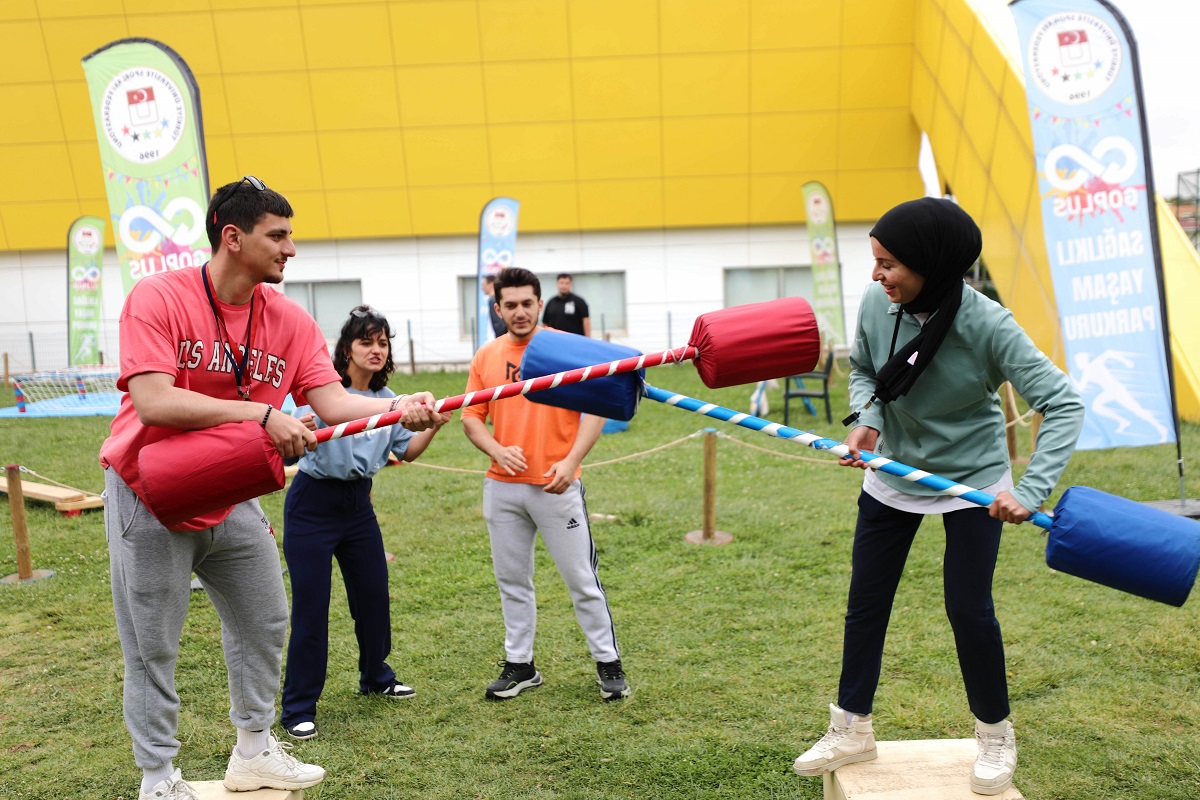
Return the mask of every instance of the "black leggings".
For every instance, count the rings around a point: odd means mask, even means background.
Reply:
[[[989,516],[986,507],[972,507],[943,514],[946,540],[943,569],[945,606],[954,634],[958,658],[971,711],[981,722],[996,723],[1008,717],[1009,708],[1002,636],[994,611],[991,588],[1003,523]],[[913,539],[923,519],[922,514],[900,511],[884,505],[864,492],[858,499],[859,510],[853,546],[852,571],[845,624],[843,659],[838,703],[844,710],[860,714],[870,714],[880,675],[885,638],[894,598]]]

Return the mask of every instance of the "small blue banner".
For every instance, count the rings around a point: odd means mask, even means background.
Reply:
[[[514,265],[519,204],[517,200],[505,197],[498,197],[486,204],[481,214],[479,241],[477,310],[476,317],[476,349],[494,338],[489,309],[493,300],[484,290],[483,281],[486,276],[495,276],[504,268]]]

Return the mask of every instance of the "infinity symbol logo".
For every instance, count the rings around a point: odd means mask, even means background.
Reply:
[[[156,250],[163,238],[169,238],[179,246],[188,246],[197,241],[204,232],[203,218],[205,213],[193,199],[177,196],[165,205],[162,216],[153,208],[143,205],[130,206],[122,215],[119,224],[119,233],[124,244],[131,251],[142,254]],[[154,228],[146,238],[136,239],[132,236],[132,229],[136,221],[144,221]],[[176,225],[171,222],[181,215],[185,218]]]
[[[71,280],[74,282],[80,282],[85,281],[93,283],[99,280],[100,276],[100,270],[95,266],[90,266],[76,265],[71,270]]]
[[[487,248],[482,251],[481,255],[482,263],[487,266],[494,266],[498,265],[502,268],[508,267],[512,265],[513,257],[513,252],[507,249],[499,250],[499,251],[494,248]]]
[[[1072,144],[1060,144],[1047,153],[1043,166],[1043,173],[1047,181],[1057,189],[1069,192],[1079,188],[1085,184],[1090,176],[1095,176],[1109,184],[1119,184],[1133,176],[1138,164],[1136,151],[1128,140],[1119,136],[1109,136],[1100,140],[1090,154]],[[1067,167],[1060,172],[1059,162],[1066,159],[1078,165],[1074,169]],[[1116,152],[1117,158],[1106,164],[1103,159],[1111,152]]]

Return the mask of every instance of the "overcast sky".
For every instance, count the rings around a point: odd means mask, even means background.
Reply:
[[[1126,20],[1137,42],[1150,140],[1152,165],[1156,190],[1166,198],[1177,195],[1178,173],[1200,171],[1200,0],[1109,0]],[[1005,0],[969,0],[989,21],[1018,64],[1024,64],[1018,49],[1015,23]]]

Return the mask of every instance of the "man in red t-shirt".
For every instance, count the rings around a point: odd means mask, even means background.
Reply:
[[[533,648],[536,623],[536,600],[533,583],[534,547],[538,530],[569,590],[578,620],[596,662],[601,697],[607,700],[623,698],[630,693],[619,655],[611,612],[597,572],[598,562],[591,533],[580,469],[582,461],[601,434],[605,419],[539,403],[518,396],[465,407],[462,417],[465,433],[473,444],[493,460],[484,480],[483,512],[489,531],[494,571],[499,587],[506,630],[505,643],[506,659],[502,674],[486,688],[485,697],[504,700],[543,683],[541,673],[534,667]],[[471,362],[467,392],[519,381],[519,368],[525,348],[537,330],[542,305],[539,280],[531,271],[510,267],[500,271],[495,283],[495,301],[508,332],[480,348]],[[493,431],[485,424],[490,413]]]
[[[205,222],[214,257],[205,266],[152,275],[135,284],[119,319],[121,354],[117,387],[126,393],[100,452],[106,486],[105,525],[109,545],[114,609],[125,661],[124,712],[137,764],[143,771],[140,799],[196,797],[175,766],[179,702],[173,675],[189,599],[191,574],[194,570],[220,616],[231,698],[230,717],[238,733],[223,783],[229,790],[300,789],[320,783],[326,771],[293,758],[271,734],[288,614],[277,545],[257,499],[206,513],[167,530],[140,499],[139,451],[146,445],[195,430],[248,421],[261,425],[282,457],[296,457],[316,447],[316,436],[302,422],[276,410],[290,391],[301,397],[327,422],[334,424],[403,408],[405,428],[423,430],[450,417],[432,412],[433,396],[428,392],[388,399],[348,394],[333,366],[321,331],[303,308],[280,292],[259,284],[280,284],[287,260],[295,254],[288,200],[251,176],[219,188],[210,201]],[[202,458],[204,454],[189,453],[181,437],[179,459]]]

